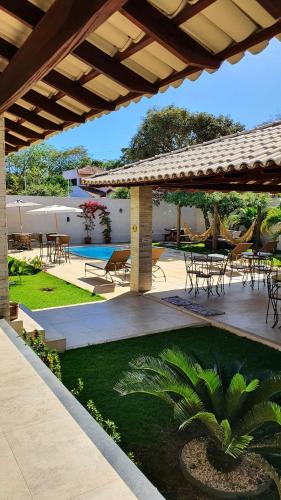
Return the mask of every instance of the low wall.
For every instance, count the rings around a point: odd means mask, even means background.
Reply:
[[[105,199],[95,198],[92,197],[91,200],[99,201],[107,206],[109,211],[112,222],[112,242],[126,242],[130,241],[130,200],[103,198]],[[162,240],[165,232],[165,228],[175,227],[176,219],[176,206],[164,202],[159,205],[153,207],[153,237],[154,241]],[[55,230],[55,222],[54,215],[29,215],[25,212],[37,207],[21,207],[23,226],[23,231],[30,232],[38,232],[47,233]],[[85,233],[81,218],[74,214],[58,214],[59,231],[70,235],[72,243],[82,243]],[[40,204],[42,206],[47,206],[56,204],[77,207],[86,201],[85,198],[77,198],[57,197],[21,196],[21,200]],[[182,209],[182,221],[188,222],[192,229],[199,232],[204,230],[204,223],[200,210],[192,207],[186,207]],[[19,231],[19,217],[17,208],[7,208],[8,230],[9,233]],[[97,243],[103,243],[102,229],[98,221],[93,232],[93,241]],[[17,200],[19,196],[15,196],[7,195],[7,203]]]

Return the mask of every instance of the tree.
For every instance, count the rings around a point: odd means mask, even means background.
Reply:
[[[116,199],[129,199],[130,197],[130,191],[128,188],[124,187],[117,187],[112,193],[110,196],[111,198]]]
[[[79,146],[61,151],[45,143],[41,143],[30,147],[17,153],[13,153],[8,156],[6,161],[7,177],[7,190],[9,194],[47,195],[62,196],[67,195],[67,183],[62,176],[62,171],[82,167],[92,162],[85,148],[81,146]]]
[[[202,112],[198,113],[193,113],[184,108],[180,108],[173,105],[170,105],[161,109],[151,108],[147,113],[135,135],[131,139],[129,147],[122,150],[123,154],[122,159],[123,163],[129,163],[171,151],[180,148],[199,143],[244,130],[244,126],[238,122],[234,122],[230,117],[221,115],[217,116],[207,113]]]

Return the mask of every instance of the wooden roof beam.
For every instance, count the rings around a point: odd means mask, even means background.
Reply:
[[[62,130],[62,126],[47,119],[39,115],[35,112],[27,109],[17,104],[13,104],[9,109],[8,112],[20,118],[25,121],[27,121],[32,124],[44,130],[51,130],[49,131],[58,130]]]
[[[22,139],[18,138],[18,137],[11,134],[7,132],[5,132],[5,142],[11,144],[9,145],[18,146],[27,146],[29,145],[29,141],[25,141]]]
[[[87,37],[87,35],[103,23],[106,19],[123,5],[126,0],[85,0],[81,2],[74,0],[56,0],[41,19],[23,45],[16,53],[8,66],[0,76],[0,114],[4,112],[36,82],[43,78],[47,72],[51,69]]]
[[[27,26],[32,28],[40,21],[44,14],[44,12],[40,8],[26,0],[0,0],[0,9],[2,9]]]
[[[244,40],[240,42],[236,43],[225,49],[216,55],[221,59],[224,60],[237,54],[245,51],[251,47],[260,43],[264,41],[269,40],[274,37],[281,33],[281,19],[274,24],[268,28],[262,29],[252,34]]]
[[[277,19],[281,17],[281,5],[280,0],[257,0],[258,3],[273,17]]]
[[[109,56],[89,42],[85,41],[73,51],[73,54],[91,66],[117,83],[131,91],[142,93],[149,93],[153,94],[157,92],[157,87],[120,63],[113,58]],[[79,82],[83,84],[94,77],[91,75],[85,75]]]
[[[0,37],[0,53],[1,57],[5,59],[8,63],[10,61],[15,54],[18,49],[17,48],[17,47],[12,44],[4,39]]]
[[[44,139],[44,135],[37,132],[25,126],[11,120],[7,118],[5,118],[5,128],[8,130],[13,131],[19,134],[27,139]]]
[[[33,90],[29,90],[24,96],[24,100],[25,100],[33,105],[38,107],[42,110],[56,117],[64,122],[69,122],[84,123],[85,119],[82,115],[78,115],[78,114],[71,111],[65,107],[58,104],[54,101]]]
[[[172,21],[178,25],[182,24],[187,21],[187,20],[200,13],[206,8],[213,4],[217,0],[199,0],[198,2],[194,4],[190,4],[188,3],[176,16],[172,18]]]
[[[166,16],[162,14],[155,8],[146,1],[145,6],[138,0],[129,0],[121,9],[121,13],[124,15],[155,40],[180,59],[187,64],[191,64],[197,66],[217,69],[220,65],[220,61],[205,49],[198,43],[179,28],[173,25]]]
[[[107,110],[114,111],[114,105],[106,100],[101,98],[90,91],[83,87],[78,83],[66,77],[60,73],[52,69],[43,79],[43,81],[60,91],[61,91],[84,105],[92,109]]]

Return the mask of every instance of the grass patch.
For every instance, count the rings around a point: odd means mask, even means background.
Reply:
[[[159,489],[168,500],[182,500],[186,498],[207,499],[187,483],[180,472],[178,464],[178,455],[185,441],[185,434],[178,432],[170,410],[161,400],[145,395],[133,395],[122,397],[112,389],[124,370],[128,370],[128,362],[139,355],[156,355],[165,348],[176,345],[184,351],[197,355],[203,363],[211,363],[213,359],[212,352],[221,354],[225,363],[234,359],[247,360],[248,371],[264,369],[280,370],[281,360],[281,353],[265,346],[212,327],[192,328],[93,346],[68,351],[61,355],[62,381],[70,390],[74,387],[79,376],[84,380],[84,390],[79,399],[84,406],[89,399],[93,399],[97,407],[105,417],[111,418],[117,425],[122,436],[122,444],[125,451],[133,451],[137,460],[142,463],[142,470]],[[263,496],[263,500],[277,498],[273,495],[268,497]]]
[[[10,277],[10,281],[16,284],[10,285],[10,300],[23,304],[31,310],[52,307],[69,305],[96,301],[104,299],[99,295],[93,294],[89,291],[85,290],[51,275],[46,272],[40,271],[35,274],[22,276],[21,279],[14,277]]]

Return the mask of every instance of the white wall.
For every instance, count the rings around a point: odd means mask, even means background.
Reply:
[[[89,199],[98,201],[107,206],[112,222],[112,242],[126,242],[130,241],[130,200],[108,199],[92,198]],[[163,240],[164,228],[175,227],[176,219],[176,207],[173,205],[163,203],[153,207],[153,240]],[[21,208],[23,224],[23,231],[30,232],[38,232],[47,233],[55,230],[55,221],[53,215],[30,215],[26,214],[27,211],[37,207]],[[85,233],[81,219],[74,214],[63,214],[58,215],[59,227],[59,231],[70,235],[72,243],[82,243],[84,238]],[[30,201],[38,203],[42,206],[54,205],[54,204],[78,207],[81,203],[85,202],[85,198],[78,198],[26,196],[21,196],[21,201]],[[193,208],[182,208],[182,222],[188,222],[192,229],[199,232],[204,230],[204,223],[200,210]],[[19,231],[18,208],[7,208],[8,228],[8,233]],[[93,242],[98,243],[103,243],[102,231],[98,221],[92,235]],[[15,196],[7,195],[7,203],[13,201],[17,200],[19,196]],[[69,216],[70,222],[66,221]]]

